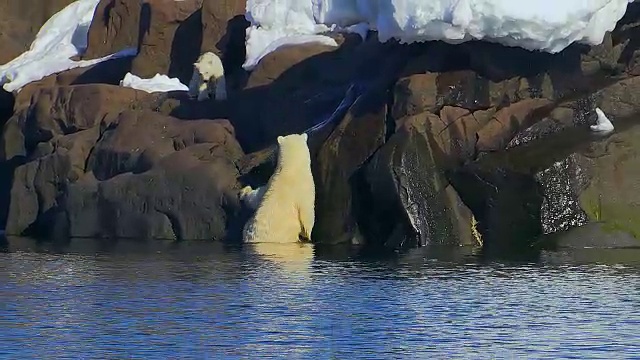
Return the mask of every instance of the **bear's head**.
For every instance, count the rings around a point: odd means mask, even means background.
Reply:
[[[309,136],[305,133],[301,134],[292,134],[285,136],[278,136],[277,140],[278,144],[278,162],[281,163],[293,160],[294,162],[298,164],[302,162],[306,164],[310,164],[310,154],[307,142]]]
[[[214,98],[218,100],[226,99],[226,84],[224,81],[224,69],[220,58],[215,54],[211,52],[204,52],[193,65],[193,74],[189,86],[189,96],[193,98],[197,97],[198,101]]]

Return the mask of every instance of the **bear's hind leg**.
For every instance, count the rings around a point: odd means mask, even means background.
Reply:
[[[301,227],[299,237],[307,241],[311,242],[311,235],[314,225],[315,215],[313,206],[305,211],[300,207],[298,207],[298,215]]]

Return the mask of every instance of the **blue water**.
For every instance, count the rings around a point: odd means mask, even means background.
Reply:
[[[419,249],[408,254],[381,259],[363,259],[336,252],[322,255],[312,249],[227,249],[211,244],[152,245],[144,244],[119,245],[116,250],[86,243],[75,250],[42,248],[22,241],[0,254],[0,359],[119,358],[201,358],[374,359],[400,358],[415,359],[438,358],[640,358],[640,250],[547,253],[532,260],[483,259],[469,250]]]

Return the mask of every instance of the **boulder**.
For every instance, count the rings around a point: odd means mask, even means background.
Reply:
[[[27,85],[17,96],[15,106],[16,112],[4,125],[0,139],[0,228],[4,228],[11,206],[22,206],[10,200],[20,198],[12,196],[12,192],[19,193],[27,186],[27,191],[33,192],[32,182],[59,184],[68,177],[71,160],[65,150],[77,146],[68,142],[79,141],[79,148],[84,148],[85,141],[91,132],[84,132],[95,128],[102,123],[108,124],[122,111],[129,109],[152,107],[154,95],[132,89],[106,85],[94,85],[46,86],[40,83]],[[30,224],[32,220],[14,220],[21,224]],[[15,170],[27,161],[32,161],[21,170]],[[67,142],[63,146],[54,145],[63,140]],[[24,225],[15,225],[15,229],[23,229]],[[16,215],[13,219],[20,219],[23,215]],[[83,168],[87,159],[81,159]],[[25,211],[17,209],[13,213]],[[84,135],[74,136],[77,132]],[[60,149],[54,153],[55,148]]]
[[[357,224],[357,206],[362,204],[354,201],[354,188],[358,187],[357,172],[364,166],[366,161],[384,144],[386,135],[386,114],[387,110],[384,93],[379,91],[373,91],[355,101],[347,114],[322,145],[312,163],[312,167],[316,189],[316,220],[312,236],[315,242],[334,244],[349,242],[357,242],[359,231]]]
[[[61,233],[71,237],[158,239],[182,240],[187,239],[210,240],[226,240],[240,235],[241,225],[234,220],[238,215],[240,207],[237,196],[237,168],[225,144],[201,143],[183,149],[166,156],[148,171],[141,173],[125,173],[100,182],[90,172],[81,179],[68,187],[56,218],[55,228]]]
[[[55,135],[53,139],[39,143],[26,164],[18,166],[14,172],[11,189],[6,229],[7,234],[16,235],[26,234],[41,237],[60,236],[135,237],[166,238],[170,233],[172,238],[222,238],[228,229],[226,207],[230,206],[231,215],[237,210],[236,181],[238,171],[235,164],[244,154],[233,137],[233,128],[226,122],[205,120],[197,121],[182,121],[148,111],[126,111],[108,124],[103,123],[66,135]],[[141,126],[154,122],[155,128]]]
[[[161,159],[172,153],[200,143],[206,143],[225,144],[231,158],[238,158],[242,151],[235,140],[233,128],[227,120],[202,120],[184,121],[148,110],[141,111],[126,111],[122,113],[109,125],[101,125],[106,129],[102,132],[100,142],[95,147],[88,161],[88,167],[94,174],[97,179],[104,180],[125,172],[141,173],[153,168]]]
[[[540,218],[541,207],[544,199],[538,188],[537,182],[529,175],[507,170],[503,168],[487,169],[476,166],[469,165],[449,172],[449,179],[464,203],[473,213],[478,222],[477,228],[482,237],[484,249],[511,249],[529,246],[543,233]]]
[[[143,78],[150,78],[159,73],[178,78],[184,84],[188,84],[193,72],[193,64],[200,54],[200,48],[202,41],[202,31],[201,12],[202,0],[186,0],[182,1],[162,0],[149,0],[142,4],[142,14],[139,22],[141,27],[141,39],[139,45],[139,52],[132,64],[132,73]]]
[[[475,162],[450,172],[449,178],[463,200],[475,214],[486,246],[505,247],[532,246],[540,235],[564,231],[591,223],[600,223],[602,228],[623,232],[640,239],[640,227],[637,223],[640,199],[636,199],[637,180],[640,175],[637,170],[635,138],[640,135],[639,124],[621,122],[613,135],[606,137],[590,134],[588,130],[569,128],[546,138],[533,140],[526,144],[506,151],[485,156]]]
[[[108,116],[113,116],[127,109],[133,109],[147,106],[155,96],[142,91],[109,85],[91,85],[82,85],[43,87],[36,89],[28,99],[20,98],[16,99],[16,112],[6,124],[0,142],[4,155],[4,160],[8,160],[15,156],[27,156],[41,142],[49,141],[56,135],[64,135],[91,128],[97,125]]]
[[[133,57],[120,57],[122,58],[111,59],[91,66],[75,68],[52,74],[41,79],[25,85],[15,96],[18,104],[15,108],[16,112],[30,105],[32,95],[40,89],[44,89],[62,86],[79,85],[87,85],[106,84],[119,86],[120,82],[131,68]]]
[[[98,127],[94,127],[63,136],[57,136],[36,151],[38,157],[23,165],[18,166],[13,172],[5,231],[10,235],[21,235],[25,233],[46,234],[51,228],[54,210],[58,204],[59,198],[64,192],[66,186],[84,175],[86,160],[99,135]]]
[[[564,254],[567,254],[566,250],[571,250],[571,255],[575,254],[575,251],[584,249],[595,250],[597,254],[602,254],[603,250],[622,249],[633,249],[638,250],[640,247],[640,240],[627,232],[621,230],[609,228],[603,223],[594,222],[585,225],[567,230],[554,233],[541,237],[537,243],[537,247],[547,250],[565,250]],[[637,261],[637,254],[631,253],[630,257],[633,261]],[[602,264],[602,259],[597,259],[601,261],[594,261]]]
[[[88,46],[85,52],[82,56],[83,59],[94,59],[106,56],[128,48],[138,48],[141,36],[148,25],[149,17],[148,12],[149,8],[147,4],[139,0],[100,0],[94,14],[94,17],[88,31]],[[145,9],[145,13],[142,17],[142,9]],[[141,19],[145,19],[144,23]]]
[[[495,113],[488,122],[477,131],[478,138],[476,147],[478,151],[493,151],[505,149],[509,143],[518,133],[534,124],[545,117],[554,107],[552,101],[545,99],[526,99],[509,106],[501,109]],[[479,124],[474,124],[474,128],[465,131],[472,131],[478,128]]]
[[[437,158],[437,153],[432,150],[433,139],[429,131],[429,123],[426,117],[413,116],[403,123],[402,127],[376,152],[366,166],[364,173],[357,206],[360,210],[360,223],[368,245],[383,247],[394,250],[435,244],[458,245],[479,245],[472,232],[473,226],[471,211],[461,202],[456,192],[449,184]]]
[[[640,77],[636,76],[622,80],[611,85],[605,87],[594,93],[594,102],[614,121],[617,119],[629,118],[640,114],[640,96],[638,92],[640,89]]]
[[[588,179],[588,183],[578,193],[579,206],[584,210],[590,222],[596,221],[603,223],[605,229],[623,231],[633,235],[636,239],[640,239],[640,195],[637,190],[640,185],[640,146],[637,141],[640,131],[640,125],[636,124],[620,124],[616,133],[606,140],[593,143],[586,151],[579,155],[581,162],[585,164],[578,169]]]

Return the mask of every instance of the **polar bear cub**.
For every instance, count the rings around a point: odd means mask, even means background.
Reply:
[[[278,137],[278,155],[276,169],[264,189],[251,190],[248,186],[241,191],[241,197],[246,197],[248,193],[256,195],[259,203],[254,214],[243,229],[243,238],[245,242],[253,243],[262,242],[289,243],[297,242],[301,239],[310,241],[315,219],[315,187],[311,169],[310,153],[307,142],[309,136],[305,133]]]
[[[192,77],[189,84],[189,96],[200,101],[211,98],[218,100],[224,100],[227,98],[226,89],[226,84],[223,65],[219,57],[212,52],[204,52],[197,60],[194,64],[194,69]]]

